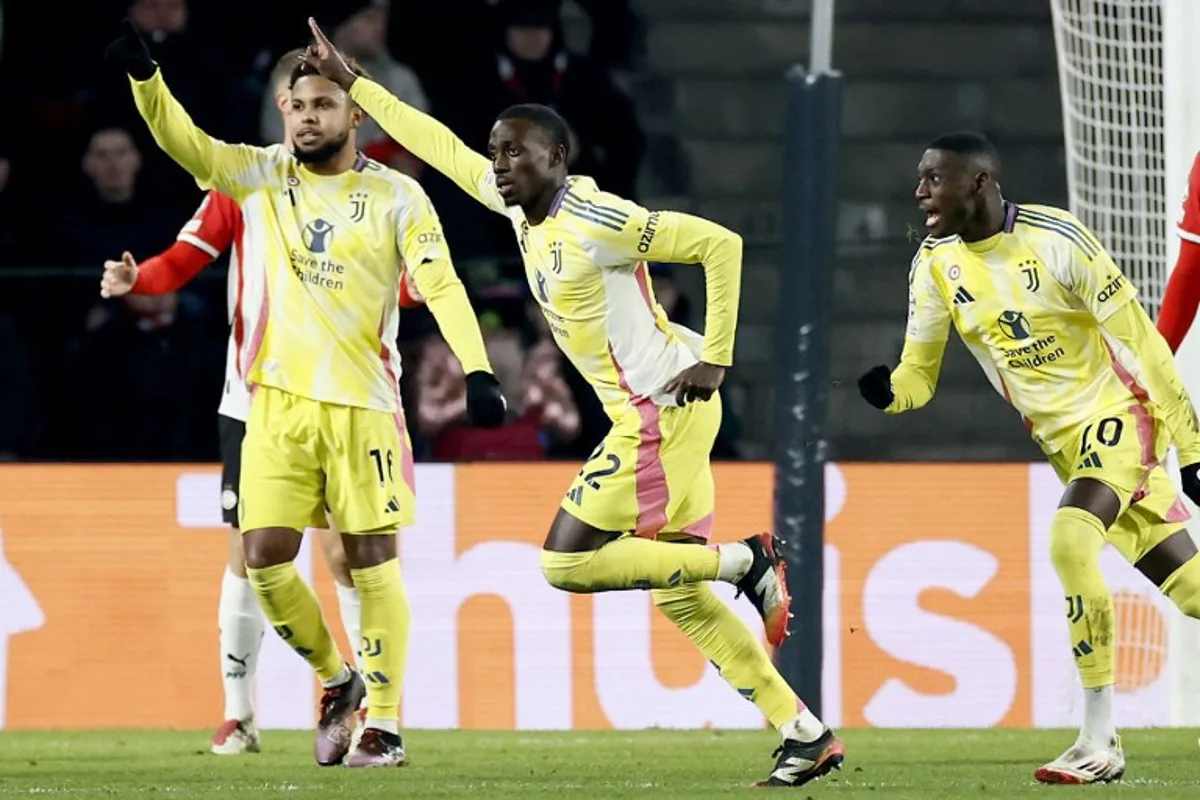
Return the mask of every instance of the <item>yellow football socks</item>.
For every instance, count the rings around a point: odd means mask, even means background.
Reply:
[[[754,703],[775,728],[780,728],[796,717],[803,705],[772,663],[763,646],[731,608],[720,600],[708,584],[693,584],[676,588],[655,590],[651,593],[655,604],[695,645],[707,660],[715,665],[724,679],[743,696]]]
[[[540,561],[543,575],[552,586],[567,591],[581,593],[628,589],[665,589],[692,583],[717,579],[720,563],[718,551],[699,544],[680,544],[633,537],[624,537],[607,543],[595,551],[579,553],[561,553],[542,550]]]
[[[1089,512],[1073,507],[1057,509],[1050,531],[1050,557],[1066,594],[1066,609],[1073,653],[1084,689],[1092,689],[1113,683],[1115,668],[1114,628],[1114,602],[1098,566],[1098,555],[1105,542],[1105,529],[1101,520]]]
[[[319,603],[311,588],[303,580],[292,562],[259,569],[247,568],[247,576],[257,595],[266,618],[285,642],[309,662],[323,682],[327,682],[338,676],[344,665],[341,656],[323,619]]]
[[[1161,588],[1164,594],[1173,601],[1184,614],[1195,619],[1200,619],[1200,556],[1194,556],[1172,573],[1163,584]]]
[[[363,675],[366,682],[368,709],[368,727],[391,728],[397,719],[405,670],[410,620],[410,613],[397,559],[392,559],[373,567],[351,570],[351,575],[360,595],[362,612],[362,631],[361,654]]]

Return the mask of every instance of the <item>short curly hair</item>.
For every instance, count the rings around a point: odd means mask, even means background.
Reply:
[[[569,155],[570,144],[569,139],[570,135],[568,125],[564,118],[554,109],[545,105],[531,103],[514,105],[507,108],[497,117],[497,122],[512,119],[523,119],[535,125],[545,133],[552,147],[562,147],[564,159]]]

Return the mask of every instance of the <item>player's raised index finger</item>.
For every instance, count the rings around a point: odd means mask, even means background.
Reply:
[[[330,41],[325,35],[313,17],[309,17],[308,22],[312,33],[315,39],[320,43],[326,45],[330,45]]]

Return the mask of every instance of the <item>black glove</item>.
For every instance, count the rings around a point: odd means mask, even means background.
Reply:
[[[861,395],[871,405],[882,410],[890,406],[894,399],[890,376],[891,372],[890,367],[879,365],[870,369],[859,378],[858,383]]]
[[[1180,471],[1181,475],[1181,483],[1184,494],[1195,504],[1200,505],[1200,462],[1182,466]]]
[[[470,425],[478,427],[498,427],[504,424],[507,410],[507,405],[498,381],[490,372],[476,371],[466,375],[467,412]]]
[[[120,67],[135,80],[143,81],[152,77],[157,67],[144,40],[131,21],[127,17],[122,24],[122,35],[107,46],[105,52],[105,58]]]

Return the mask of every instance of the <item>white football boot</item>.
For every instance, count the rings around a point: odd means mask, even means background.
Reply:
[[[218,755],[237,755],[260,752],[259,735],[252,716],[245,720],[230,719],[225,721],[217,730],[212,737],[211,752]]]
[[[1048,784],[1084,784],[1113,782],[1121,779],[1125,771],[1126,762],[1119,735],[1106,746],[1100,746],[1079,740],[1059,757],[1035,771],[1035,780]]]

